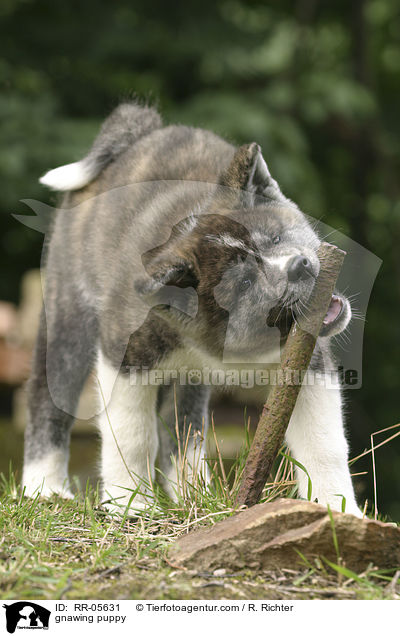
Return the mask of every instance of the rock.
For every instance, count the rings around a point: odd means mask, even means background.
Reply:
[[[326,508],[315,503],[300,500],[280,499],[270,503],[258,504],[208,528],[195,530],[177,540],[170,549],[168,557],[173,565],[213,571],[221,567],[229,571],[246,568],[275,569],[305,566],[298,552],[312,563],[316,557],[323,557],[336,563],[337,559],[333,538],[332,523]],[[342,564],[356,572],[362,572],[371,563],[381,568],[400,567],[400,528],[381,522],[358,518],[349,514],[333,512],[333,519]]]
[[[219,568],[214,571],[213,574],[214,577],[218,577],[225,576],[226,572],[226,569],[224,568]]]

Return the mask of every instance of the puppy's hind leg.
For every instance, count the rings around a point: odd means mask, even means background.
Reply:
[[[28,420],[25,434],[24,463],[22,484],[26,495],[33,496],[39,493],[43,496],[49,496],[54,493],[67,497],[72,497],[68,484],[68,465],[70,430],[81,391],[90,369],[93,345],[96,339],[96,321],[87,308],[80,310],[79,305],[71,300],[70,308],[58,308],[51,314],[47,325],[44,308],[42,312],[39,331],[34,354],[31,375],[28,385]]]
[[[208,407],[210,395],[209,387],[202,385],[194,385],[182,386],[177,385],[161,387],[159,398],[158,425],[160,444],[158,462],[161,473],[161,482],[168,495],[175,501],[182,494],[198,487],[199,482],[207,484],[209,480],[209,472],[206,460],[206,438],[208,427]]]

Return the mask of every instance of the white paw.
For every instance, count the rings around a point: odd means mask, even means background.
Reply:
[[[45,484],[38,486],[27,484],[23,484],[23,487],[25,496],[32,498],[36,497],[38,495],[43,498],[49,498],[56,495],[65,499],[74,499],[74,495],[70,490],[68,486],[49,486]]]
[[[25,462],[24,467],[22,481],[22,486],[25,490],[25,495],[29,497],[36,497],[39,493],[41,497],[48,498],[55,494],[67,499],[73,499],[74,496],[70,490],[68,477],[67,464],[67,458],[65,454],[62,450],[49,450],[46,455],[39,459],[33,461]]]
[[[108,501],[101,504],[111,515],[125,516],[128,503],[128,501],[125,505],[121,503],[119,504]],[[140,502],[133,502],[129,507],[127,515],[129,517],[135,517],[140,516],[151,510],[152,506],[150,506]]]
[[[153,501],[150,496],[147,500],[143,495],[136,495],[130,502],[132,493],[121,495],[121,491],[119,488],[119,493],[112,496],[108,491],[104,495],[104,500],[101,504],[110,514],[124,516],[129,505],[128,516],[134,517],[135,516],[139,516],[147,511],[150,511],[154,506]]]
[[[355,501],[346,501],[343,511],[342,501],[337,497],[333,497],[328,500],[323,501],[319,500],[319,503],[327,507],[329,506],[332,511],[343,512],[347,514],[351,514],[359,518],[363,518],[363,513],[358,507]]]
[[[346,506],[346,511],[345,509],[346,514],[350,514],[355,516],[358,518],[363,518],[363,512],[355,505],[351,505],[353,506]]]

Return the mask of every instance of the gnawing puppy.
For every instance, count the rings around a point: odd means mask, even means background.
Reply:
[[[146,506],[146,482],[152,481],[157,457],[167,490],[174,496],[177,463],[175,418],[181,435],[190,429],[187,451],[191,470],[208,479],[203,453],[196,448],[196,440],[207,429],[207,408],[212,381],[183,381],[182,369],[208,369],[229,370],[275,364],[292,322],[304,312],[320,267],[316,253],[320,240],[302,212],[284,196],[271,176],[256,142],[237,149],[211,132],[183,126],[163,126],[155,110],[124,103],[106,120],[89,154],[81,161],[49,171],[40,181],[53,189],[66,192],[55,217],[51,241],[48,247],[45,301],[29,387],[29,421],[26,433],[23,483],[28,494],[57,492],[69,496],[67,468],[69,433],[81,389],[91,369],[95,368],[99,385],[99,403],[104,407],[98,419],[102,438],[101,467],[104,499],[111,500],[111,506],[126,505],[137,488],[137,493],[130,506],[135,509]],[[287,432],[287,442],[294,457],[305,466],[312,481],[312,498],[339,510],[345,497],[347,512],[359,515],[348,470],[340,388],[320,381],[303,386]],[[329,348],[329,338],[346,328],[351,316],[350,304],[341,294],[333,295],[310,367],[323,378],[336,374]],[[298,471],[300,497],[307,494],[308,479],[304,472]],[[149,371],[157,371],[152,381],[148,381]]]

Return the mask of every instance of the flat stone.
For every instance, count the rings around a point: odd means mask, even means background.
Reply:
[[[333,539],[332,521],[325,507],[308,501],[287,499],[280,499],[271,503],[257,504],[207,528],[195,530],[177,540],[170,548],[168,558],[173,565],[210,571],[222,568],[231,571],[246,568],[272,569],[300,567],[305,565],[298,552],[313,564],[316,557],[323,557],[336,563],[337,556]],[[332,512],[342,565],[356,572],[363,572],[371,563],[380,568],[391,568],[400,567],[400,528],[382,522],[358,518],[352,515],[339,512]]]

